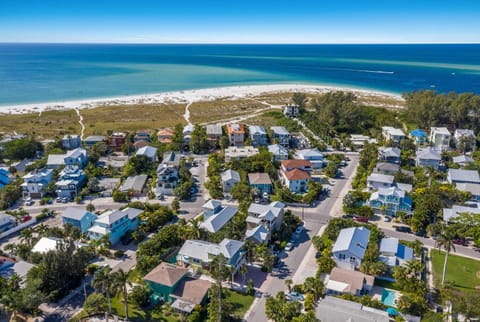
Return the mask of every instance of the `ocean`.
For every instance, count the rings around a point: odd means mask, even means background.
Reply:
[[[472,92],[480,94],[480,45],[475,44],[441,45],[175,45],[79,44],[0,44],[0,105],[10,105],[111,97],[205,88],[245,85],[293,83],[327,85],[381,91],[399,94],[408,91],[431,89],[440,92]]]

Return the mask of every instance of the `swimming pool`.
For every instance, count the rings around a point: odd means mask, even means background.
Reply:
[[[396,307],[395,298],[396,298],[395,293],[394,291],[383,289],[382,294],[381,300],[383,304],[384,304],[391,307]]]

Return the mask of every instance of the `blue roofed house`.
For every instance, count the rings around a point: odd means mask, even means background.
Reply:
[[[62,147],[69,150],[79,148],[81,145],[81,139],[79,135],[64,135],[64,136],[61,141]]]
[[[40,170],[35,170],[28,174],[23,177],[24,181],[21,185],[22,189],[22,193],[24,198],[28,197],[35,198],[42,198],[48,185],[49,185],[52,180],[53,169],[48,169],[44,168]]]
[[[398,212],[403,212],[407,214],[412,214],[412,208],[413,202],[411,198],[406,195],[404,191],[396,187],[392,187],[388,188],[381,188],[377,191],[372,193],[369,200],[369,205],[373,208],[376,213],[381,213],[384,211],[387,216],[396,217]],[[382,208],[386,206],[386,210]]]
[[[78,208],[69,207],[63,211],[61,216],[63,225],[71,224],[75,227],[79,228],[82,233],[87,233],[89,228],[92,227],[97,217],[96,215],[86,210]]]
[[[378,147],[379,160],[380,160],[392,163],[399,164],[401,163],[401,151],[399,148],[395,147],[380,147],[379,149]]]
[[[133,231],[138,228],[139,220],[139,216],[144,210],[129,207],[122,210],[114,210],[116,211],[109,210],[99,216],[95,221],[94,225],[88,229],[90,239],[98,240],[102,238],[103,236],[108,235],[112,246],[119,242],[122,237],[129,231]]]
[[[416,157],[415,161],[417,166],[426,167],[431,167],[438,171],[441,161],[441,155],[440,151],[435,149],[431,147],[429,147],[422,149],[418,149],[416,152]]]
[[[413,140],[416,145],[421,145],[425,144],[427,139],[427,132],[421,129],[415,129],[409,133],[410,138]]]
[[[290,139],[290,134],[286,129],[285,127],[281,126],[272,126],[270,128],[273,134],[273,138],[277,141],[277,143],[284,147],[288,148],[289,147]]]
[[[268,145],[268,151],[273,155],[273,159],[276,161],[287,160],[289,155],[288,154],[288,150],[283,146],[279,144]]]
[[[217,255],[222,254],[226,259],[226,265],[233,268],[233,274],[235,274],[245,262],[245,251],[243,250],[244,242],[225,238],[218,244],[200,240],[186,240],[177,255],[177,264],[183,267],[190,266],[200,268],[208,268],[210,264]]]
[[[252,142],[253,147],[260,146],[266,146],[268,143],[268,138],[267,133],[264,127],[262,126],[249,126],[250,137]]]
[[[55,184],[56,190],[55,190],[58,197],[73,198],[77,196],[80,190],[86,182],[87,178],[85,172],[77,166],[66,166],[61,172],[59,176],[59,180]]]
[[[390,237],[381,239],[379,251],[379,260],[385,262],[390,269],[396,266],[403,266],[407,262],[414,258],[412,248],[406,246],[400,243],[398,239]]]
[[[203,221],[200,225],[200,227],[212,233],[218,232],[219,230],[233,218],[238,211],[238,207],[228,206],[222,206],[221,202],[217,200],[210,200],[202,206],[203,214]]]
[[[248,182],[251,188],[255,190],[261,195],[265,193],[270,194],[273,192],[273,185],[271,180],[269,174],[265,173],[249,173],[248,176]]]
[[[369,242],[370,230],[364,227],[349,227],[341,230],[332,249],[333,257],[338,267],[352,270],[359,269]]]
[[[2,168],[0,168],[0,189],[2,189],[2,188],[10,183],[9,174],[8,170],[6,170]]]

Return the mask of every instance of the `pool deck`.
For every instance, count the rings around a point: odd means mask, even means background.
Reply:
[[[392,289],[380,287],[381,286],[374,286],[372,289],[371,294],[372,298],[382,302],[382,293],[384,289],[389,291],[394,292],[395,296],[395,303],[398,301],[401,296],[401,293],[398,291]],[[395,306],[394,306],[395,308],[397,307]]]

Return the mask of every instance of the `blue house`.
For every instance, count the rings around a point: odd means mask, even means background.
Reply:
[[[62,224],[65,225],[69,223],[75,227],[79,228],[82,233],[87,233],[89,228],[92,227],[97,217],[96,215],[90,212],[80,208],[69,207],[63,211],[61,216],[62,220]]]
[[[402,266],[407,262],[413,259],[413,249],[402,244],[401,244],[397,238],[392,238],[383,238],[380,243],[380,247],[379,252],[380,253],[379,260],[385,262],[389,267]]]
[[[67,198],[73,198],[77,196],[80,189],[86,182],[86,173],[77,166],[66,166],[61,172],[59,176],[59,181],[56,182],[56,193],[58,197]]]
[[[342,229],[339,234],[332,250],[333,257],[338,267],[352,270],[359,269],[365,254],[366,249],[368,245],[370,234],[370,230],[364,227],[349,227],[351,228]]]
[[[377,191],[372,194],[369,201],[369,205],[378,213],[384,211],[383,207],[386,207],[385,211],[387,216],[395,217],[397,214],[397,212],[404,212],[408,214],[412,214],[412,208],[413,202],[411,198],[406,195],[404,191],[394,186],[389,188],[381,188]]]
[[[103,236],[108,235],[111,243],[113,245],[119,242],[122,237],[129,231],[133,231],[138,228],[139,220],[139,215],[144,212],[142,210],[128,207],[122,210],[111,211],[110,210],[100,215],[95,221],[94,225],[88,229],[90,239],[98,240],[102,238]]]
[[[249,173],[248,176],[248,182],[251,188],[257,190],[259,194],[268,193],[266,194],[271,194],[273,191],[273,185],[269,175],[266,173]]]
[[[61,143],[64,149],[69,149],[67,150],[79,148],[81,145],[81,139],[79,135],[66,135],[62,138]]]
[[[8,171],[4,169],[0,169],[0,189],[9,184],[10,182],[9,175],[8,177],[9,172]]]
[[[419,129],[415,129],[408,134],[410,134],[410,138],[413,140],[416,145],[421,145],[425,143],[426,143],[427,137],[427,133],[423,130]]]

